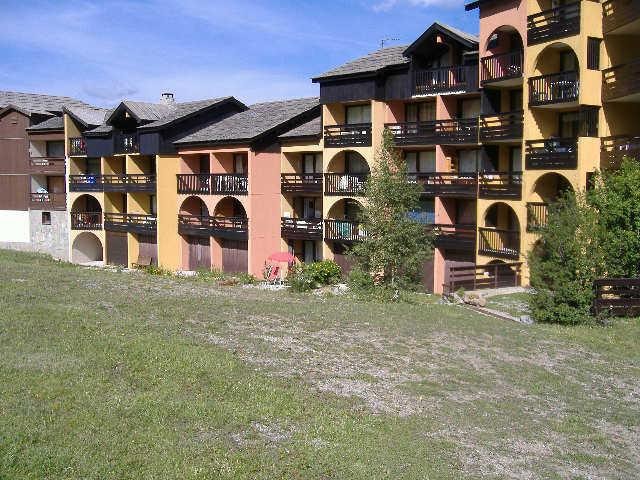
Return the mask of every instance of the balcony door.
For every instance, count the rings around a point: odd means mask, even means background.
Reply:
[[[62,141],[46,141],[46,153],[47,157],[58,157],[63,158],[65,155],[65,143],[62,139]]]
[[[247,174],[248,160],[246,154],[234,154],[233,159],[233,174]]]
[[[305,219],[318,219],[322,217],[321,199],[316,197],[296,197],[294,200],[294,209],[297,217]]]
[[[47,193],[65,193],[65,178],[62,176],[47,176]]]
[[[405,122],[423,122],[434,121],[436,118],[436,109],[435,102],[430,101],[428,102],[419,102],[406,104],[405,109]]]
[[[429,151],[409,152],[404,153],[407,167],[407,174],[422,173],[420,172],[429,173],[436,172],[436,167],[435,150],[427,150]]]

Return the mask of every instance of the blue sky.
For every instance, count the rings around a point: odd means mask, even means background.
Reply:
[[[233,94],[246,103],[318,95],[318,86],[310,81],[310,77],[377,49],[382,38],[393,37],[400,40],[389,44],[408,44],[437,20],[477,34],[477,13],[464,11],[463,0],[254,0],[205,1],[201,0],[84,1],[68,0],[0,0],[2,19],[0,31],[0,89],[72,96],[96,105],[109,106],[123,98],[155,102],[162,91],[173,91],[178,102]]]

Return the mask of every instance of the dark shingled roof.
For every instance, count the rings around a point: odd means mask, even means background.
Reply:
[[[319,101],[317,97],[261,103],[251,105],[248,110],[238,113],[199,130],[175,142],[179,145],[203,143],[216,143],[250,141],[315,108],[319,108]]]
[[[106,117],[113,111],[111,110],[88,106],[69,106],[65,105],[64,111],[81,123],[86,127],[102,125]]]
[[[55,113],[61,113],[64,105],[85,106],[89,106],[86,103],[70,97],[38,94],[6,91],[0,91],[0,109],[12,106],[16,107],[20,110],[28,114],[34,114],[51,115]]]
[[[228,100],[235,100],[235,98],[231,96],[223,97],[197,101],[180,103],[169,105],[171,109],[154,122],[139,127],[142,129],[148,129],[166,126],[184,117]],[[155,104],[145,104],[148,105],[157,105]],[[128,102],[127,105],[128,105],[133,102]]]
[[[63,117],[56,116],[48,119],[42,122],[27,128],[27,130],[33,132],[55,130],[64,130],[64,122]]]
[[[280,139],[285,140],[289,140],[301,137],[313,137],[315,136],[320,137],[322,134],[322,120],[321,116],[317,116],[312,120],[297,127],[279,136]]]
[[[375,51],[357,59],[346,63],[313,78],[313,81],[320,79],[349,75],[367,73],[374,73],[382,69],[390,66],[401,65],[409,62],[409,59],[402,54],[408,46],[404,45],[402,46],[395,46],[382,49]]]

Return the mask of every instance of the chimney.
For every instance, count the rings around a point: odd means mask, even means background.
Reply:
[[[174,94],[170,92],[166,92],[161,94],[161,103],[168,105],[175,103]]]

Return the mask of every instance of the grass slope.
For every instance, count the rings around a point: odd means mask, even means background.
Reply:
[[[524,326],[479,316],[457,307],[424,303],[393,305],[360,302],[347,298],[310,296],[235,287],[215,287],[204,281],[95,270],[57,263],[40,256],[0,251],[0,478],[365,478],[631,478],[640,476],[640,348],[640,322],[625,319],[608,328]]]

